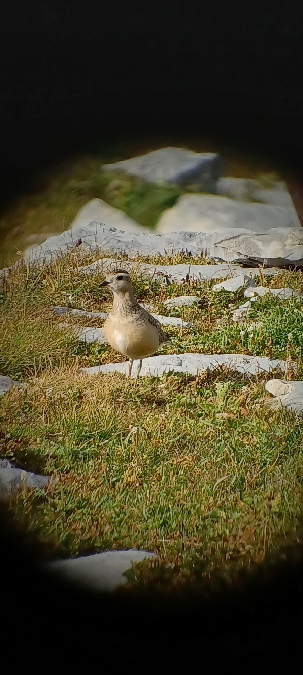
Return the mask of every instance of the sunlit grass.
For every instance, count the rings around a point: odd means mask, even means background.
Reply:
[[[1,291],[0,372],[27,382],[27,389],[13,389],[0,400],[1,437],[0,454],[26,469],[55,477],[59,480],[46,490],[21,491],[7,507],[11,523],[43,557],[75,555],[111,549],[139,547],[159,552],[161,564],[145,563],[140,583],[144,585],[164,574],[167,585],[211,579],[216,572],[261,563],[270,552],[277,551],[284,537],[295,537],[301,513],[303,479],[302,420],[284,410],[269,410],[264,385],[271,375],[249,377],[222,369],[196,377],[173,374],[130,381],[118,373],[91,377],[80,374],[80,367],[125,359],[105,345],[79,345],[68,328],[63,331],[58,325],[63,318],[55,316],[50,307],[60,305],[93,311],[109,311],[111,298],[101,285],[103,273],[87,276],[78,269],[103,255],[101,251],[85,255],[79,248],[49,264],[28,266],[22,261],[10,274]],[[193,328],[168,328],[173,345],[163,345],[162,352],[241,353],[295,359],[300,367],[303,319],[301,298],[282,302],[269,296],[256,300],[244,325],[233,325],[230,312],[243,302],[243,293],[213,292],[213,281],[167,285],[146,279],[138,270],[132,274],[135,292],[140,302],[152,302],[156,312],[180,316],[193,324]],[[274,287],[287,285],[302,291],[301,272],[282,272],[279,279],[264,277],[260,269],[258,281]],[[196,294],[201,300],[196,306],[167,311],[165,299],[182,294]],[[64,317],[71,324],[102,326],[102,321],[78,317]],[[180,255],[171,262],[188,260]]]

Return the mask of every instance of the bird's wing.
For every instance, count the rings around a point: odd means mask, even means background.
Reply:
[[[151,325],[155,326],[158,330],[159,334],[159,343],[161,344],[166,342],[170,342],[170,336],[162,330],[161,323],[152,315],[143,308],[142,308],[144,315],[147,319]]]

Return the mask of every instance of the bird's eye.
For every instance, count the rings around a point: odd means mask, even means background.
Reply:
[[[124,279],[124,276],[122,275],[118,275],[117,277],[117,281],[118,279],[119,281]]]

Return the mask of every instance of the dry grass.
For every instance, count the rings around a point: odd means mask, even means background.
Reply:
[[[186,583],[208,583],[216,574],[258,564],[278,549],[285,538],[295,538],[301,513],[303,477],[302,420],[283,410],[268,410],[264,383],[270,376],[247,377],[223,370],[196,377],[170,374],[160,378],[142,378],[137,382],[129,381],[119,374],[90,377],[79,374],[79,367],[122,358],[105,345],[79,345],[69,331],[59,330],[57,317],[50,310],[51,305],[65,305],[95,311],[106,311],[110,305],[109,295],[99,286],[104,275],[80,276],[79,267],[101,256],[101,252],[89,255],[76,251],[47,265],[28,267],[22,261],[9,277],[2,290],[1,337],[1,372],[29,383],[25,390],[13,389],[0,401],[1,432],[0,454],[28,469],[57,477],[59,481],[47,490],[21,492],[10,503],[8,513],[12,523],[42,557],[88,553],[113,548],[136,547],[158,551],[161,563],[146,563],[137,576],[139,585],[158,583],[174,587]],[[269,297],[254,303],[252,319],[263,322],[262,330],[240,336],[243,328],[232,325],[229,304],[236,306],[242,302],[241,293],[214,293],[211,283],[161,285],[155,281],[148,283],[139,273],[133,275],[136,294],[141,301],[154,303],[155,309],[164,311],[164,299],[176,295],[193,293],[202,299],[199,305],[174,313],[194,323],[194,329],[169,329],[174,345],[162,347],[164,352],[239,352],[299,359],[301,354],[303,319],[301,299],[278,302]],[[282,272],[279,283],[302,290],[301,272]],[[74,317],[70,322],[99,325],[103,322]],[[277,279],[265,277],[267,283],[277,287]]]

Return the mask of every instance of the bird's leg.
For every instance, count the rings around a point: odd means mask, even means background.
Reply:
[[[133,363],[133,359],[129,359],[129,379],[131,376],[132,367]]]
[[[142,365],[142,359],[140,359],[139,366],[137,372],[136,379],[138,378]]]

